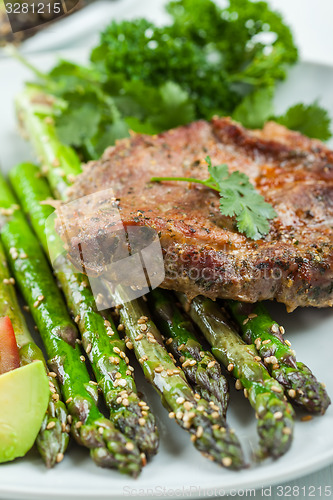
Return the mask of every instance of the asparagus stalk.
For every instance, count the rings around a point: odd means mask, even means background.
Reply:
[[[276,458],[284,454],[291,446],[294,423],[293,419],[294,413],[293,408],[286,400],[282,386],[270,376],[263,364],[258,359],[258,354],[253,344],[248,346],[228,323],[225,314],[218,305],[211,300],[202,296],[197,296],[189,305],[185,296],[177,293],[182,304],[189,309],[189,315],[199,327],[212,347],[212,352],[237,379],[236,388],[244,388],[244,393],[255,410],[258,421],[257,428],[260,439],[260,451],[259,456],[263,457],[270,456]]]
[[[311,371],[304,363],[296,361],[295,353],[291,348],[290,343],[283,338],[284,328],[272,319],[265,306],[261,303],[252,304],[239,302],[231,300],[227,302],[234,318],[239,326],[244,341],[250,344],[254,343],[258,351],[268,370],[275,379],[285,388],[291,402],[312,413],[324,414],[330,403],[329,397],[323,386],[317,380]]]
[[[38,242],[26,221],[4,179],[0,176],[0,207],[7,212],[6,221],[2,228],[1,236],[10,266],[16,281],[31,311],[44,343],[49,360],[48,364],[57,375],[71,418],[71,430],[78,443],[88,447],[92,458],[99,466],[116,468],[120,471],[135,476],[139,473],[141,466],[140,454],[134,443],[113,426],[100,412],[97,407],[97,393],[96,382],[91,381],[77,341],[77,330],[68,313],[62,297]]]
[[[167,348],[181,365],[186,376],[194,388],[196,392],[200,394],[202,398],[212,401],[220,408],[221,414],[225,416],[227,408],[229,396],[228,382],[222,373],[220,365],[210,351],[205,350],[198,340],[193,324],[181,311],[175,303],[175,297],[171,292],[159,288],[152,291],[148,296],[148,301],[153,316],[159,329],[167,339],[165,342]]]
[[[156,453],[158,445],[158,435],[154,416],[150,410],[146,410],[147,404],[138,397],[136,386],[133,377],[133,369],[129,365],[129,360],[127,356],[121,357],[116,351],[125,352],[125,343],[119,336],[111,317],[104,318],[97,311],[93,294],[89,286],[89,281],[85,275],[72,272],[72,268],[65,257],[61,263],[61,270],[54,271],[66,298],[69,309],[78,324],[82,337],[82,344],[91,363],[97,381],[103,392],[107,406],[110,410],[110,418],[121,431],[135,441],[141,451],[148,457]],[[28,163],[17,165],[10,173],[10,179],[24,212],[29,216],[34,229],[48,256],[47,243],[44,230],[47,217],[52,214],[53,208],[49,205],[41,204],[44,200],[52,198],[52,194],[45,179],[41,177],[38,167]],[[145,425],[139,425],[144,419]]]
[[[39,347],[35,344],[27,326],[25,319],[20,309],[14,287],[14,282],[10,276],[4,251],[0,242],[0,314],[10,318],[13,326],[21,360],[21,365],[25,365],[37,360],[42,361],[48,374],[50,389],[49,405],[38,436],[36,442],[38,450],[48,468],[53,467],[56,463],[61,461],[67,448],[69,440],[69,435],[67,431],[67,417],[68,415],[66,407],[60,398],[60,392],[59,387],[53,376],[48,371],[43,354]]]
[[[81,172],[81,163],[75,151],[70,147],[63,145],[59,140],[56,133],[53,117],[55,113],[57,99],[53,96],[46,94],[34,86],[27,86],[25,90],[17,96],[16,103],[18,120],[23,133],[30,139],[47,176],[52,191],[57,199],[64,199],[66,196],[66,191],[68,187],[73,181],[76,175]]]
[[[237,470],[244,466],[244,460],[240,444],[234,432],[227,427],[224,418],[219,412],[219,407],[213,403],[209,403],[195,394],[186,380],[185,376],[181,369],[177,367],[165,348],[160,333],[149,316],[148,310],[142,298],[130,302],[126,302],[118,308],[121,322],[133,345],[135,354],[143,370],[146,379],[155,387],[161,398],[163,405],[170,411],[169,417],[174,418],[179,425],[190,433],[195,446],[201,453],[225,467]],[[121,304],[125,299],[124,291],[114,290],[114,298],[116,303]]]

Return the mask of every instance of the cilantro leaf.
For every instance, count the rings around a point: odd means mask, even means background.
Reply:
[[[251,128],[262,128],[265,122],[273,113],[273,106],[274,88],[270,86],[261,88],[247,95],[235,109],[232,116],[237,121],[241,123],[244,127]]]
[[[226,164],[214,166],[212,164],[211,159],[208,155],[205,160],[208,165],[208,171],[210,175],[207,179],[203,180],[193,178],[175,177],[155,177],[151,178],[151,182],[174,181],[179,181],[199,183],[214,190],[219,191],[220,197],[220,210],[223,216],[235,217],[238,230],[249,238],[256,240],[261,238],[269,232],[270,227],[269,220],[275,218],[277,215],[274,209],[254,187],[245,173],[238,171],[230,173]]]
[[[324,141],[329,139],[332,135],[330,128],[331,120],[326,110],[319,106],[317,102],[307,105],[300,103],[289,108],[285,114],[274,118],[274,120],[290,129],[298,131],[311,138],[316,138]]]

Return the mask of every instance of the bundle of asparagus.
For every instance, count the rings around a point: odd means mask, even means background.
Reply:
[[[236,388],[244,388],[244,393],[256,411],[262,456],[278,457],[287,451],[291,444],[294,412],[284,393],[285,387],[291,403],[302,404],[309,411],[324,413],[329,403],[328,395],[304,365],[296,362],[279,335],[275,335],[275,324],[263,309],[254,309],[250,314],[237,303],[228,303],[249,346],[240,337],[221,308],[210,300],[198,296],[189,305],[183,295],[178,298],[211,345],[213,354],[203,347],[192,323],[175,303],[172,294],[158,289],[148,296],[148,305],[163,335],[159,333],[143,299],[126,302],[123,290],[113,291],[115,302],[123,305],[116,309],[120,317],[119,332],[124,332],[127,346],[133,349],[146,377],[155,386],[172,419],[191,433],[191,439],[199,451],[226,467],[240,470],[244,465],[244,458],[236,435],[228,428],[225,417],[228,400],[228,387],[218,360],[237,378]],[[102,389],[113,421],[119,430],[100,415],[90,394],[96,385],[88,380],[77,342],[74,348],[67,343],[77,339],[75,328],[56,292],[43,256],[24,219],[5,189],[6,196],[1,205],[15,215],[7,223],[2,236],[13,271],[38,325],[50,358],[68,377],[60,380],[74,426],[74,436],[93,450],[92,455],[97,462],[136,475],[140,468],[139,450],[149,456],[156,452],[157,436],[154,420],[147,403],[139,400],[122,341],[109,315],[105,319],[97,312],[87,278],[79,274],[68,273],[57,271],[57,278],[63,289],[69,310],[80,328],[83,345],[91,363],[97,382]],[[11,172],[11,182],[45,250],[46,240],[43,227],[53,208],[41,202],[53,195],[65,201],[67,188],[81,170],[80,162],[74,150],[61,144],[57,138],[52,118],[54,98],[40,93],[38,89],[29,86],[18,98],[17,105],[20,122],[33,143],[43,166],[42,173],[46,175],[52,191],[36,167],[25,163]],[[34,259],[13,259],[8,250],[13,247],[28,254],[36,251]],[[45,298],[50,289],[55,299],[56,308]],[[101,440],[96,439],[96,421],[101,429]],[[87,415],[78,414],[84,405],[88,410]],[[40,268],[46,276],[40,284]],[[29,280],[25,279],[24,270],[29,272]],[[268,352],[266,339],[272,343]],[[18,225],[24,236],[18,234]],[[59,359],[62,354],[69,357]]]
[[[132,441],[115,428],[113,424],[102,415],[97,406],[98,397],[96,383],[90,379],[85,363],[85,357],[81,354],[76,327],[70,317],[65,304],[37,240],[25,220],[16,200],[1,176],[0,178],[0,207],[6,219],[1,231],[1,236],[11,270],[39,330],[49,359],[48,363],[51,370],[55,373],[62,388],[62,392],[69,412],[72,433],[78,443],[90,449],[91,458],[100,466],[116,468],[122,472],[137,476],[141,468],[140,452]]]
[[[138,395],[133,376],[133,369],[129,364],[129,360],[125,352],[125,343],[120,338],[110,315],[103,317],[97,312],[94,298],[87,277],[79,273],[73,273],[72,267],[66,258],[62,258],[60,267],[55,270],[55,274],[60,284],[67,301],[67,305],[81,332],[83,347],[89,359],[99,386],[102,390],[106,403],[110,411],[110,418],[121,431],[134,441],[145,456],[150,457],[156,453],[158,445],[158,436],[154,417],[147,405]],[[46,220],[53,212],[53,207],[42,202],[46,200],[52,201],[52,194],[45,179],[41,177],[39,169],[34,165],[26,163],[19,165],[10,172],[11,182],[24,211],[30,218],[31,223],[48,256],[47,240],[44,232]]]

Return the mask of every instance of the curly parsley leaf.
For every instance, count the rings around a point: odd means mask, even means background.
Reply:
[[[211,159],[208,155],[205,160],[208,165],[208,171],[210,175],[207,179],[203,180],[194,178],[178,177],[155,177],[151,178],[151,182],[173,181],[181,181],[193,183],[199,183],[211,189],[218,191],[220,195],[220,210],[223,216],[235,217],[238,230],[249,238],[254,240],[258,240],[267,234],[270,228],[269,221],[277,216],[274,209],[253,186],[245,173],[237,171],[230,173],[226,164],[214,166],[212,164]]]
[[[313,104],[307,105],[300,103],[289,108],[285,114],[274,118],[274,120],[292,130],[298,131],[311,138],[316,138],[326,142],[332,135],[330,128],[331,120],[326,110],[314,102]]]

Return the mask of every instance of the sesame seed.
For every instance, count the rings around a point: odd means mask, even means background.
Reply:
[[[128,341],[127,340],[126,344],[125,344],[128,349],[131,350],[133,349],[133,345],[132,342]]]
[[[244,396],[247,400],[248,398],[248,391],[245,387],[244,389]]]
[[[169,412],[169,417],[170,419],[174,419],[175,417],[175,413],[173,412]]]
[[[237,379],[235,384],[235,388],[238,390],[240,390],[244,387],[243,386],[240,380],[238,379]]]
[[[91,351],[92,347],[91,343],[89,343],[86,349],[86,353],[89,354]]]
[[[228,467],[230,467],[232,464],[232,459],[229,457],[224,457],[222,460],[222,462],[223,466]]]
[[[202,358],[205,357],[205,352],[204,351],[200,351],[200,353],[199,353]]]
[[[137,322],[139,325],[144,324],[146,321],[142,318],[140,318]]]
[[[56,394],[52,394],[52,399],[55,401],[59,401],[60,397],[59,394],[55,393]]]
[[[250,318],[246,318],[243,322],[243,325],[246,325],[248,323],[249,319]]]
[[[205,407],[202,405],[198,405],[197,410],[197,411],[201,412],[205,410]]]
[[[280,366],[277,362],[276,364],[273,364],[272,369],[276,370],[280,368]]]
[[[81,318],[79,314],[77,316],[76,314],[75,320],[74,318],[75,323],[79,323],[79,322]]]
[[[92,380],[91,379],[89,383],[95,386],[98,386],[98,383]]]
[[[26,253],[25,252],[21,252],[19,256],[21,259],[26,259],[28,257]]]
[[[68,423],[71,424],[72,422],[72,416],[70,415],[68,415],[67,418]]]
[[[113,349],[113,353],[114,352],[118,354],[120,353],[120,349],[118,347],[114,347]]]
[[[117,372],[115,376],[118,380],[119,379],[123,377],[122,376],[120,372]]]
[[[142,324],[140,327],[140,330],[144,332],[147,331],[148,328],[146,324]]]
[[[272,385],[271,390],[277,393],[281,393],[282,392],[282,388],[279,386],[273,386]]]
[[[55,427],[56,423],[53,421],[52,421],[48,423],[46,427],[47,430],[49,430]]]
[[[281,326],[280,325],[279,330],[282,335],[285,333],[285,330],[283,326]]]
[[[134,449],[134,444],[132,442],[128,442],[127,444],[126,442],[125,448],[129,451],[133,451]]]
[[[278,333],[279,329],[278,325],[275,323],[271,326],[271,329],[270,329],[272,333]]]
[[[147,421],[143,418],[139,418],[138,421],[140,426],[144,426],[146,422]]]
[[[59,463],[64,459],[64,454],[59,452],[58,454],[57,452],[56,458],[56,462]]]
[[[178,369],[174,369],[173,371],[173,375],[175,375],[180,374],[180,370]]]
[[[137,341],[139,341],[143,338],[143,334],[141,333],[139,334],[135,337],[136,342]]]
[[[172,338],[168,338],[170,339],[167,339],[165,343],[167,344],[165,345],[170,345],[172,342],[173,341]]]
[[[163,367],[162,366],[159,366],[155,367],[154,371],[157,373],[161,373],[163,371]]]
[[[234,369],[234,365],[231,363],[227,366],[227,370],[230,372]]]
[[[212,418],[218,418],[220,416],[219,412],[215,411],[211,414]]]
[[[215,367],[216,361],[214,360],[210,362],[209,362],[207,366],[207,368],[212,368],[214,365]]]
[[[166,371],[168,376],[172,376],[174,373],[175,372],[171,369],[167,369]]]
[[[179,359],[180,363],[183,363],[185,361],[185,357],[183,356],[182,355]]]
[[[129,400],[126,398],[124,398],[122,403],[124,407],[125,405],[125,407],[129,406]]]
[[[194,394],[194,399],[199,400],[201,399],[201,396],[197,393]]]
[[[283,413],[280,411],[278,411],[274,413],[274,418],[278,420],[283,418]]]
[[[56,378],[57,376],[58,375],[54,372],[49,372],[48,375],[49,376],[53,378]]]
[[[188,359],[182,363],[182,367],[185,368],[190,365],[191,361],[192,360],[188,360]]]
[[[196,437],[199,438],[202,436],[204,431],[202,426],[198,426],[196,434]]]
[[[64,422],[61,424],[61,428],[63,433],[66,432],[66,424]]]
[[[180,420],[183,418],[183,413],[182,411],[178,411],[175,416],[176,416],[177,419]]]
[[[292,434],[292,430],[290,428],[286,427],[284,427],[282,431],[283,433],[283,434],[287,435],[291,435]]]
[[[288,392],[289,397],[294,398],[296,397],[296,391],[294,389],[290,389]]]
[[[101,436],[104,432],[104,431],[103,427],[99,427],[98,430],[98,431]]]
[[[85,362],[85,357],[86,356],[82,355],[81,354],[80,359],[82,362]]]
[[[258,315],[254,313],[250,313],[248,316],[249,319],[253,319],[257,317]]]
[[[272,341],[269,339],[265,340],[261,343],[264,345],[266,345]]]
[[[303,416],[301,419],[301,421],[305,422],[308,421],[312,420],[313,417],[310,415],[305,415],[307,416]]]
[[[191,442],[195,442],[197,439],[196,435],[191,435],[190,438]]]
[[[255,361],[260,362],[261,361],[261,357],[259,356],[255,356],[254,359]]]
[[[176,401],[177,404],[183,404],[185,401],[186,400],[182,397],[178,397]]]
[[[75,342],[79,345],[83,344],[82,343],[81,339],[77,338],[76,338]]]
[[[189,365],[191,366],[195,366],[196,364],[196,360],[192,359],[194,360],[190,360]]]
[[[129,365],[128,367],[129,371],[134,372],[134,368],[133,367]]]
[[[188,412],[191,408],[192,410],[193,404],[191,402],[187,401],[184,403],[184,407]]]
[[[123,324],[119,324],[117,328],[118,331],[123,331],[125,328]]]
[[[290,348],[291,346],[291,344],[289,340],[285,340],[285,344],[289,346]]]
[[[77,429],[81,427],[83,423],[81,422],[83,421],[78,421],[77,423],[76,421],[75,428]]]
[[[70,403],[73,399],[74,398],[70,397],[66,400],[66,404]]]

